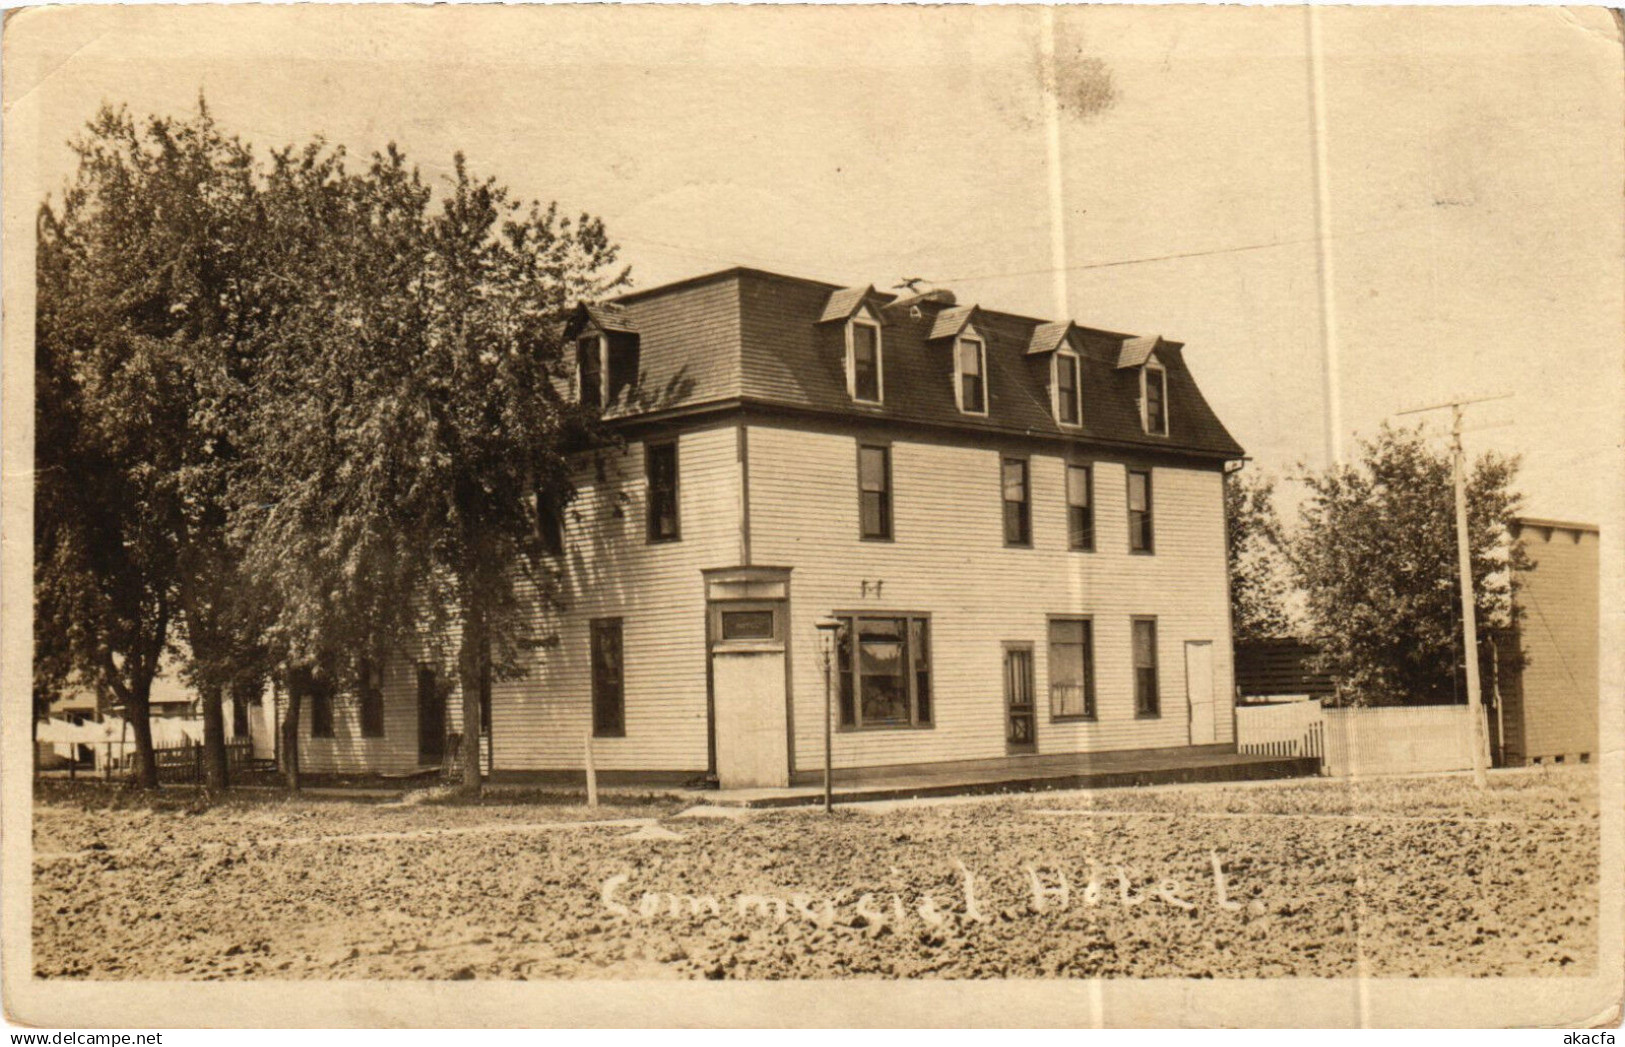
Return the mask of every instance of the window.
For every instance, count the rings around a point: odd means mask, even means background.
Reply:
[[[492,675],[489,661],[485,660],[481,667],[478,696],[480,711],[480,729],[482,735],[489,735],[491,729],[492,715]],[[489,754],[489,746],[486,753]]]
[[[1056,417],[1060,423],[1068,425],[1079,425],[1081,421],[1079,358],[1072,353],[1058,352],[1054,355],[1055,377]]]
[[[591,620],[592,708],[594,737],[624,737],[624,698],[622,628],[621,618]]]
[[[958,380],[959,409],[964,413],[987,414],[985,381],[985,345],[979,338],[961,337],[956,344],[956,357]]]
[[[1155,435],[1167,435],[1166,388],[1166,373],[1161,367],[1148,364],[1143,370],[1144,398],[1144,423],[1146,432]]]
[[[232,694],[232,736],[239,739],[246,738],[250,735],[250,707],[251,697],[246,688],[236,688]]]
[[[542,554],[550,556],[560,556],[564,553],[563,532],[563,511],[557,500],[539,488],[534,494],[537,524],[537,536],[538,548]]]
[[[892,539],[890,453],[889,447],[860,445],[858,455],[861,537],[865,539]]]
[[[1156,717],[1160,715],[1160,701],[1158,691],[1156,621],[1151,618],[1136,618],[1132,620],[1136,715],[1143,717]]]
[[[385,735],[381,666],[371,659],[362,659],[359,666],[358,683],[360,706],[361,734],[367,738],[379,738]]]
[[[1092,468],[1087,465],[1067,465],[1066,484],[1068,523],[1068,546],[1072,551],[1093,551],[1095,546],[1092,500]]]
[[[640,356],[637,335],[616,334],[608,337],[606,370],[607,384],[605,406],[612,405],[619,401],[624,391],[637,385],[639,376]]]
[[[721,630],[721,640],[728,641],[773,640],[774,636],[775,613],[771,609],[753,610],[724,611],[720,612]]]
[[[850,393],[855,400],[873,403],[881,403],[883,392],[880,327],[876,324],[855,318],[847,326],[849,359]]]
[[[1049,624],[1049,666],[1051,715],[1053,719],[1091,719],[1096,716],[1092,643],[1092,621],[1086,619],[1052,619]]]
[[[595,334],[582,337],[577,340],[578,401],[584,405],[603,406],[602,337]]]
[[[1153,528],[1151,474],[1149,470],[1128,470],[1128,515],[1130,547],[1132,552],[1149,553],[1153,552]]]
[[[837,667],[840,679],[840,721],[843,728],[930,727],[932,717],[928,618],[921,616],[901,615],[893,616],[855,616],[843,618],[837,646]]]
[[[678,450],[675,442],[646,445],[645,452],[647,491],[647,537],[650,542],[670,541],[679,539],[678,489]]]
[[[333,710],[333,692],[331,684],[325,677],[306,670],[296,675],[294,685],[309,698],[311,738],[331,738],[335,737]]]
[[[1028,462],[1024,459],[1003,459],[1001,481],[1004,516],[1004,538],[1006,546],[1026,546],[1031,544],[1030,505],[1028,478]]]

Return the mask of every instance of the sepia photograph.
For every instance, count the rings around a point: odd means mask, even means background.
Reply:
[[[9,1022],[49,1028],[549,1026],[1615,1027],[1624,993],[1625,653],[1625,21],[1601,7],[207,5],[13,7],[4,23],[3,983]]]

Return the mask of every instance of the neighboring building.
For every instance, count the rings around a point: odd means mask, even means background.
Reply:
[[[1030,755],[1233,744],[1233,681],[1222,488],[1223,464],[1243,454],[1196,388],[1179,343],[1015,316],[957,302],[946,291],[905,298],[739,268],[578,307],[566,330],[577,360],[575,390],[614,419],[625,445],[583,459],[577,494],[545,536],[558,571],[558,610],[537,609],[545,644],[526,678],[491,686],[487,761],[494,772],[580,772],[589,733],[599,774],[772,786],[816,780],[822,766],[825,686],[815,620],[833,614],[845,624],[835,657],[833,764],[842,771],[952,762],[1018,765]],[[440,762],[459,717],[454,686],[406,658],[394,658],[353,694],[319,694],[300,717],[304,770],[405,772]]]
[[[1313,667],[1318,651],[1313,644],[1290,638],[1237,641],[1235,648],[1235,675],[1237,695],[1242,703],[1275,703],[1290,701],[1333,698],[1337,690],[1330,673]]]
[[[1514,525],[1513,536],[1525,549],[1535,568],[1521,575],[1517,602],[1522,613],[1514,630],[1497,632],[1501,655],[1494,681],[1503,702],[1499,711],[1500,763],[1511,766],[1546,762],[1589,761],[1597,751],[1599,724],[1598,646],[1599,628],[1599,531],[1595,525],[1523,518]],[[1521,670],[1514,665],[1519,650],[1525,659]]]

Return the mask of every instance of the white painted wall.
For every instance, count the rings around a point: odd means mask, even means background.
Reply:
[[[1042,711],[1036,732],[1040,754],[1186,745],[1189,738],[1185,694],[1184,641],[1212,640],[1217,742],[1233,742],[1233,679],[1220,472],[1215,470],[1154,467],[1155,555],[1129,554],[1125,465],[1107,458],[1095,462],[1096,553],[1067,551],[1063,458],[1056,454],[1030,456],[1034,548],[1004,548],[997,449],[918,442],[893,442],[894,542],[859,541],[855,437],[752,425],[749,435],[753,553],[757,563],[790,565],[797,768],[812,768],[821,752],[823,689],[812,619],[833,611],[931,612],[936,724],[930,729],[836,733],[834,759],[839,768],[1005,755],[1001,641],[1031,641]],[[1047,615],[1092,614],[1098,723],[1052,723],[1048,713]],[[1162,716],[1151,720],[1135,718],[1129,625],[1132,615],[1157,615]]]

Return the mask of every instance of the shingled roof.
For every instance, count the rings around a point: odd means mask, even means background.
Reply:
[[[905,425],[1144,448],[1211,459],[1241,457],[1243,451],[1210,409],[1185,365],[1182,345],[1153,336],[1142,339],[1062,321],[1045,321],[987,309],[928,300],[916,302],[920,312],[886,307],[900,298],[741,267],[623,296],[616,301],[639,333],[644,382],[655,412],[746,405]],[[855,404],[847,392],[842,326],[825,320],[870,295],[881,319],[886,401],[880,406]],[[973,321],[987,343],[989,413],[984,417],[960,413],[937,339],[956,335]],[[1048,391],[1049,365],[1039,346],[1059,347],[1064,336],[1079,350],[1083,401],[1082,426],[1062,428],[1053,416]],[[1170,435],[1146,435],[1140,422],[1138,375],[1117,365],[1154,349],[1167,372]]]
[[[967,326],[971,325],[977,314],[977,306],[973,305],[960,306],[956,305],[941,310],[936,314],[927,340],[932,340],[955,337],[962,333]]]
[[[819,322],[845,321],[851,318],[875,293],[872,284],[859,287],[843,288],[833,292],[826,303]]]
[[[1132,337],[1123,342],[1115,367],[1120,369],[1138,367],[1146,363],[1161,341],[1160,335]]]
[[[1034,329],[1026,350],[1027,355],[1032,355],[1053,352],[1061,346],[1077,325],[1069,320],[1041,323]]]
[[[622,305],[611,302],[597,303],[580,302],[565,325],[566,336],[573,336],[585,323],[590,322],[606,333],[638,333],[638,327],[635,319]]]

